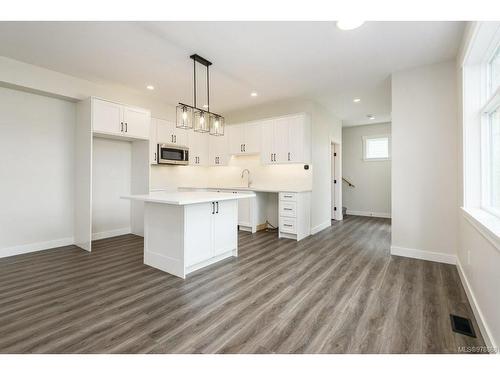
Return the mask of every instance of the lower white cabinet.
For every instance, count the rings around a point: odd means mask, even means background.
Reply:
[[[279,220],[279,238],[285,238],[294,239],[298,241],[310,235],[310,192],[279,192],[279,206],[278,210]]]
[[[185,261],[186,273],[191,272],[206,265],[212,260],[217,257],[237,250],[237,215],[238,207],[237,200],[229,200],[227,201],[218,201],[185,206],[184,226],[185,240],[184,246],[185,252]]]

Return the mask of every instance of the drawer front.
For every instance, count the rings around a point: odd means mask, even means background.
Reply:
[[[288,193],[280,192],[279,195],[279,199],[283,201],[291,201],[296,202],[296,193]]]
[[[296,220],[292,218],[280,218],[280,225],[279,230],[282,232],[290,233],[292,234],[296,234]]]
[[[280,205],[280,216],[285,217],[296,217],[296,202],[288,201],[281,201],[279,207]]]

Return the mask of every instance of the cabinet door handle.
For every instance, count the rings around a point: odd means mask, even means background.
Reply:
[[[292,227],[292,225],[288,224],[282,224],[286,227]]]
[[[243,144],[243,151],[246,152],[246,144]]]
[[[128,132],[128,123],[125,123],[125,132]]]
[[[171,143],[173,143],[173,135],[171,135]]]
[[[290,161],[290,152],[288,152],[288,161]]]
[[[215,204],[216,203],[212,202],[212,214],[216,213],[215,212]]]
[[[154,156],[154,161],[157,161],[157,154],[155,151]]]
[[[176,143],[176,135],[174,135],[174,143]]]
[[[290,208],[284,208],[284,210],[291,211],[293,210]]]
[[[123,132],[123,122],[121,122],[121,132]]]
[[[217,209],[216,207],[216,212],[218,215],[219,211],[219,204],[217,200],[216,205]]]

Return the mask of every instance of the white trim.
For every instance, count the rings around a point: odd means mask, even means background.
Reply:
[[[385,218],[391,218],[391,213],[385,213],[377,212],[365,211],[347,210],[346,213],[347,215],[360,216],[374,217]]]
[[[457,264],[456,262],[458,272],[469,302],[478,325],[486,345],[490,347],[497,347],[494,341],[493,336],[487,325],[481,310],[473,292],[467,277],[462,266],[459,258],[457,258]]]
[[[401,256],[405,257],[418,259],[443,263],[456,265],[456,256],[439,252],[433,252],[424,250],[407,248],[395,246],[391,246],[391,255]]]
[[[323,223],[312,228],[311,229],[311,235],[313,235],[331,226],[331,220],[328,221]]]
[[[92,240],[98,240],[117,236],[131,233],[131,229],[132,228],[128,227],[127,228],[123,228],[107,231],[95,233],[92,234]]]
[[[0,258],[12,256],[22,254],[44,250],[46,250],[58,247],[73,245],[74,243],[74,237],[68,237],[59,239],[41,242],[15,246],[6,248],[0,249]]]
[[[500,219],[493,215],[488,212],[481,209],[473,209],[461,207],[462,212],[465,219],[488,241],[500,252]]]

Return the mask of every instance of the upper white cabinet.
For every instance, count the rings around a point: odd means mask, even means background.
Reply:
[[[247,123],[235,125],[230,125],[226,127],[229,145],[229,153],[233,155],[242,155],[255,154],[261,151],[261,122],[250,122],[252,123]]]
[[[202,166],[207,166],[209,163],[208,156],[209,158],[209,137],[208,133],[203,133],[191,131],[188,137],[189,153],[189,165]]]
[[[266,121],[262,123],[262,143],[261,160],[265,164],[302,163],[306,164],[310,163],[311,157],[311,126],[309,116],[305,114],[300,114],[296,115],[286,116]]]
[[[95,98],[92,98],[92,129],[94,133],[112,136],[122,136],[134,139],[149,139],[150,133],[150,123],[151,119],[150,112],[143,109],[126,106],[119,104]]]
[[[223,136],[209,136],[209,159],[208,164],[211,166],[222,166],[227,165],[228,159],[228,145],[227,138],[228,140],[227,134]]]
[[[157,128],[157,143],[178,145],[183,146],[188,146],[188,135],[186,130],[177,128],[174,122],[164,120],[160,119],[152,119]]]

